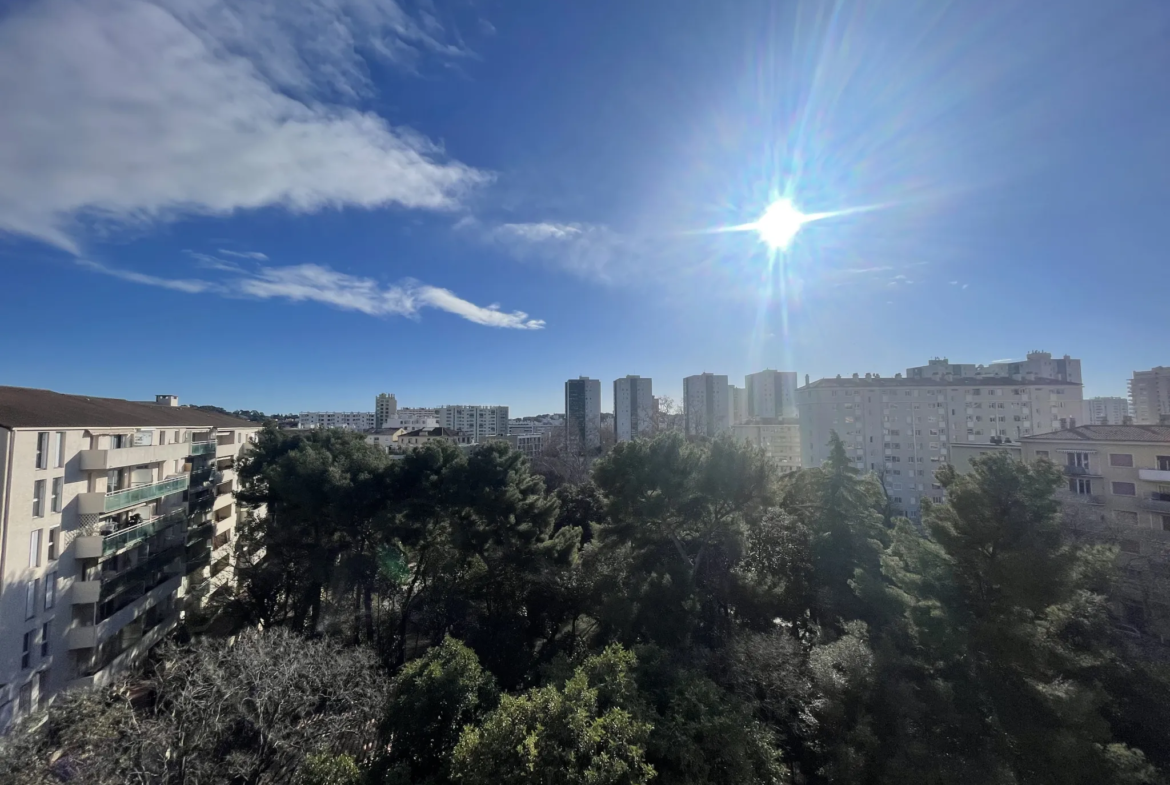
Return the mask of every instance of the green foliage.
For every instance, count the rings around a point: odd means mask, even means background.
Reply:
[[[308,756],[299,772],[297,781],[299,785],[362,785],[363,773],[352,757],[346,754],[336,755],[321,753]]]
[[[382,727],[389,751],[377,767],[379,771],[399,770],[407,774],[413,782],[446,782],[451,757],[463,728],[477,722],[497,704],[499,697],[494,679],[482,669],[473,651],[456,640],[447,637],[441,645],[430,650],[423,657],[408,664],[395,680]]]
[[[641,785],[654,777],[654,769],[646,763],[644,745],[650,726],[633,718],[629,712],[614,705],[604,709],[599,694],[605,692],[610,701],[627,693],[629,660],[616,651],[608,651],[600,662],[590,659],[561,687],[551,686],[533,689],[519,696],[504,695],[498,707],[477,726],[467,726],[455,750],[452,764],[453,780],[464,785],[520,785],[554,783],[573,785]]]

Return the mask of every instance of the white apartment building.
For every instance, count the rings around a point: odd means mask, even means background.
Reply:
[[[1120,425],[1125,424],[1126,418],[1130,416],[1129,401],[1122,397],[1095,397],[1085,400],[1086,424],[1099,425]]]
[[[774,461],[782,472],[794,471],[802,467],[800,425],[796,418],[792,418],[769,423],[756,423],[732,425],[730,429],[732,436],[736,439],[762,448],[769,458]]]
[[[375,403],[375,429],[388,428],[387,423],[397,414],[398,408],[396,398],[393,393],[381,393],[376,396]]]
[[[1018,380],[1049,379],[1078,384],[1082,382],[1081,361],[1066,355],[1062,358],[1053,358],[1051,353],[1040,351],[1028,352],[1026,361],[990,363],[986,365],[952,364],[945,358],[934,358],[926,366],[907,368],[906,377],[917,379],[976,379],[990,377],[1005,377]]]
[[[1159,424],[1162,417],[1170,417],[1170,367],[1159,366],[1147,371],[1135,371],[1129,383],[1129,396],[1135,424]]]
[[[491,437],[508,435],[509,406],[488,405],[446,405],[437,410],[440,427],[459,431],[468,436],[476,443],[484,441]]]
[[[796,372],[765,370],[745,376],[745,385],[748,404],[748,419],[768,419],[793,418],[797,416],[796,393],[798,382]]]
[[[729,410],[729,419],[732,426],[739,424],[745,423],[749,420],[748,407],[748,396],[746,388],[729,384],[728,394]]]
[[[614,430],[617,442],[653,435],[655,404],[652,391],[652,380],[635,375],[629,375],[614,381]]]
[[[565,443],[578,452],[585,454],[591,454],[600,450],[601,418],[601,395],[600,380],[582,377],[565,381]]]
[[[301,412],[298,416],[298,428],[306,429],[329,428],[339,428],[358,431],[368,431],[375,430],[376,422],[374,412]]]
[[[726,375],[703,374],[684,377],[684,431],[687,436],[702,436],[713,437],[728,430],[730,426],[729,389]]]
[[[175,627],[184,612],[200,608],[206,596],[230,580],[236,514],[234,465],[260,426],[230,416],[179,406],[175,396],[158,396],[158,404],[60,394],[44,390],[0,386],[0,732],[66,687],[106,683],[136,662]]]
[[[440,427],[439,409],[415,408],[399,408],[394,415],[389,416],[380,429],[375,430],[389,430],[403,428],[411,430]]]
[[[1019,380],[1002,377],[944,379],[888,377],[854,374],[852,378],[821,379],[797,390],[803,467],[819,467],[828,457],[830,433],[835,431],[844,443],[849,457],[861,469],[882,473],[895,508],[906,515],[917,516],[922,497],[942,500],[942,490],[933,480],[933,470],[948,462],[951,444],[989,444],[992,438],[1017,440],[1023,437],[1074,426],[1083,409],[1081,385],[1054,380]]]

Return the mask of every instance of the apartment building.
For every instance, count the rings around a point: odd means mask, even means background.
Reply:
[[[1140,631],[1170,640],[1170,426],[1148,425],[1089,425],[1025,437],[1020,442],[1023,460],[1034,461],[1043,458],[1055,462],[1065,473],[1068,486],[1057,492],[1064,506],[1064,523],[1071,533],[1090,542],[1105,542],[1119,547],[1119,585],[1122,607],[1118,609],[1124,621]]]
[[[683,403],[684,431],[687,436],[701,436],[714,437],[727,431],[730,426],[730,412],[728,403],[729,387],[726,375],[704,373],[684,378],[684,398]]]
[[[963,364],[952,364],[945,358],[933,358],[926,366],[907,368],[906,377],[916,379],[978,379],[990,377],[1005,377],[1017,380],[1048,379],[1078,384],[1082,384],[1081,361],[1066,355],[1062,358],[1053,358],[1050,352],[1033,351],[1028,353],[1025,361],[1009,361],[992,363],[985,365]]]
[[[796,372],[765,370],[745,376],[745,384],[749,419],[768,419],[793,418],[797,416],[796,393],[798,384]]]
[[[1083,409],[1081,385],[1055,380],[1019,380],[1002,377],[940,379],[891,377],[854,374],[852,378],[821,379],[798,389],[798,401],[802,467],[817,467],[827,459],[831,431],[837,433],[844,443],[849,457],[861,469],[882,473],[895,508],[905,515],[917,516],[923,496],[941,501],[943,491],[933,480],[933,470],[949,460],[951,444],[990,444],[992,439],[1017,439],[1075,424]]]
[[[617,441],[626,441],[641,437],[649,437],[654,432],[654,417],[656,409],[652,389],[652,380],[635,375],[630,375],[614,381],[614,432]]]
[[[357,431],[370,431],[376,429],[376,420],[374,412],[301,412],[298,416],[298,428],[305,429],[330,428],[338,428]]]
[[[592,454],[600,450],[601,418],[601,403],[600,380],[580,377],[565,382],[565,443],[573,450],[580,454]]]
[[[374,429],[380,429],[388,427],[391,418],[397,414],[398,408],[395,395],[391,393],[381,393],[376,396],[375,403],[375,420]]]
[[[26,388],[0,387],[0,732],[63,689],[75,685],[104,684],[135,663],[176,625],[183,614],[201,606],[206,596],[230,579],[236,514],[234,465],[259,425],[229,416],[180,406],[175,396],[158,396],[156,403],[87,397]]]
[[[1094,397],[1085,400],[1085,424],[1100,425],[1119,425],[1126,424],[1127,418],[1131,418],[1128,399],[1121,397]]]
[[[394,444],[398,446],[390,451],[397,452],[403,452],[425,446],[433,443],[444,442],[455,445],[471,445],[473,441],[471,437],[459,431],[442,427],[426,429],[420,429],[401,433]]]
[[[488,405],[448,405],[438,408],[437,413],[440,426],[447,429],[459,431],[468,436],[476,443],[484,441],[491,437],[508,435],[509,406]]]
[[[1170,367],[1159,366],[1146,371],[1135,371],[1128,384],[1130,402],[1135,424],[1160,424],[1163,418],[1170,418]]]
[[[395,414],[389,416],[378,430],[390,430],[404,428],[411,430],[440,427],[439,409],[419,408],[398,408]]]
[[[743,387],[738,387],[729,384],[728,392],[729,420],[732,426],[739,424],[746,423],[750,419],[748,411],[748,398],[747,389]]]
[[[782,472],[794,471],[802,467],[800,426],[795,417],[767,423],[759,422],[730,426],[731,435],[737,440],[760,447],[776,464]]]

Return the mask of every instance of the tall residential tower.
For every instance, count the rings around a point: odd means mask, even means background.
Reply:
[[[601,438],[601,401],[600,380],[581,377],[565,381],[565,430],[566,444],[571,450],[581,454],[592,454],[600,450]]]
[[[684,427],[687,436],[702,436],[713,437],[728,430],[730,426],[729,387],[726,375],[704,373],[684,378]]]
[[[652,379],[633,375],[614,380],[614,401],[615,435],[617,441],[625,441],[651,435],[653,431],[655,409],[652,388]]]

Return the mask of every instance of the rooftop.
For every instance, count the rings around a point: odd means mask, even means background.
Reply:
[[[441,436],[446,437],[458,437],[463,435],[460,431],[443,427],[435,427],[433,428],[425,428],[413,430],[402,434],[402,436],[411,437],[417,437],[428,436],[437,437]]]
[[[1040,441],[1128,442],[1170,443],[1170,426],[1160,425],[1085,425],[1032,436],[1021,437],[1020,441],[1036,442]]]
[[[59,427],[190,427],[257,428],[258,424],[231,416],[188,407],[66,394],[41,389],[0,386],[0,427],[12,428]]]
[[[1045,386],[1080,387],[1080,383],[1051,379],[1016,380],[1010,377],[1001,377],[957,378],[947,379],[895,377],[867,377],[862,376],[857,378],[848,377],[832,378],[824,378],[807,384],[799,389],[832,388],[846,387],[853,388],[884,387],[986,387],[1005,386],[1024,387]]]

